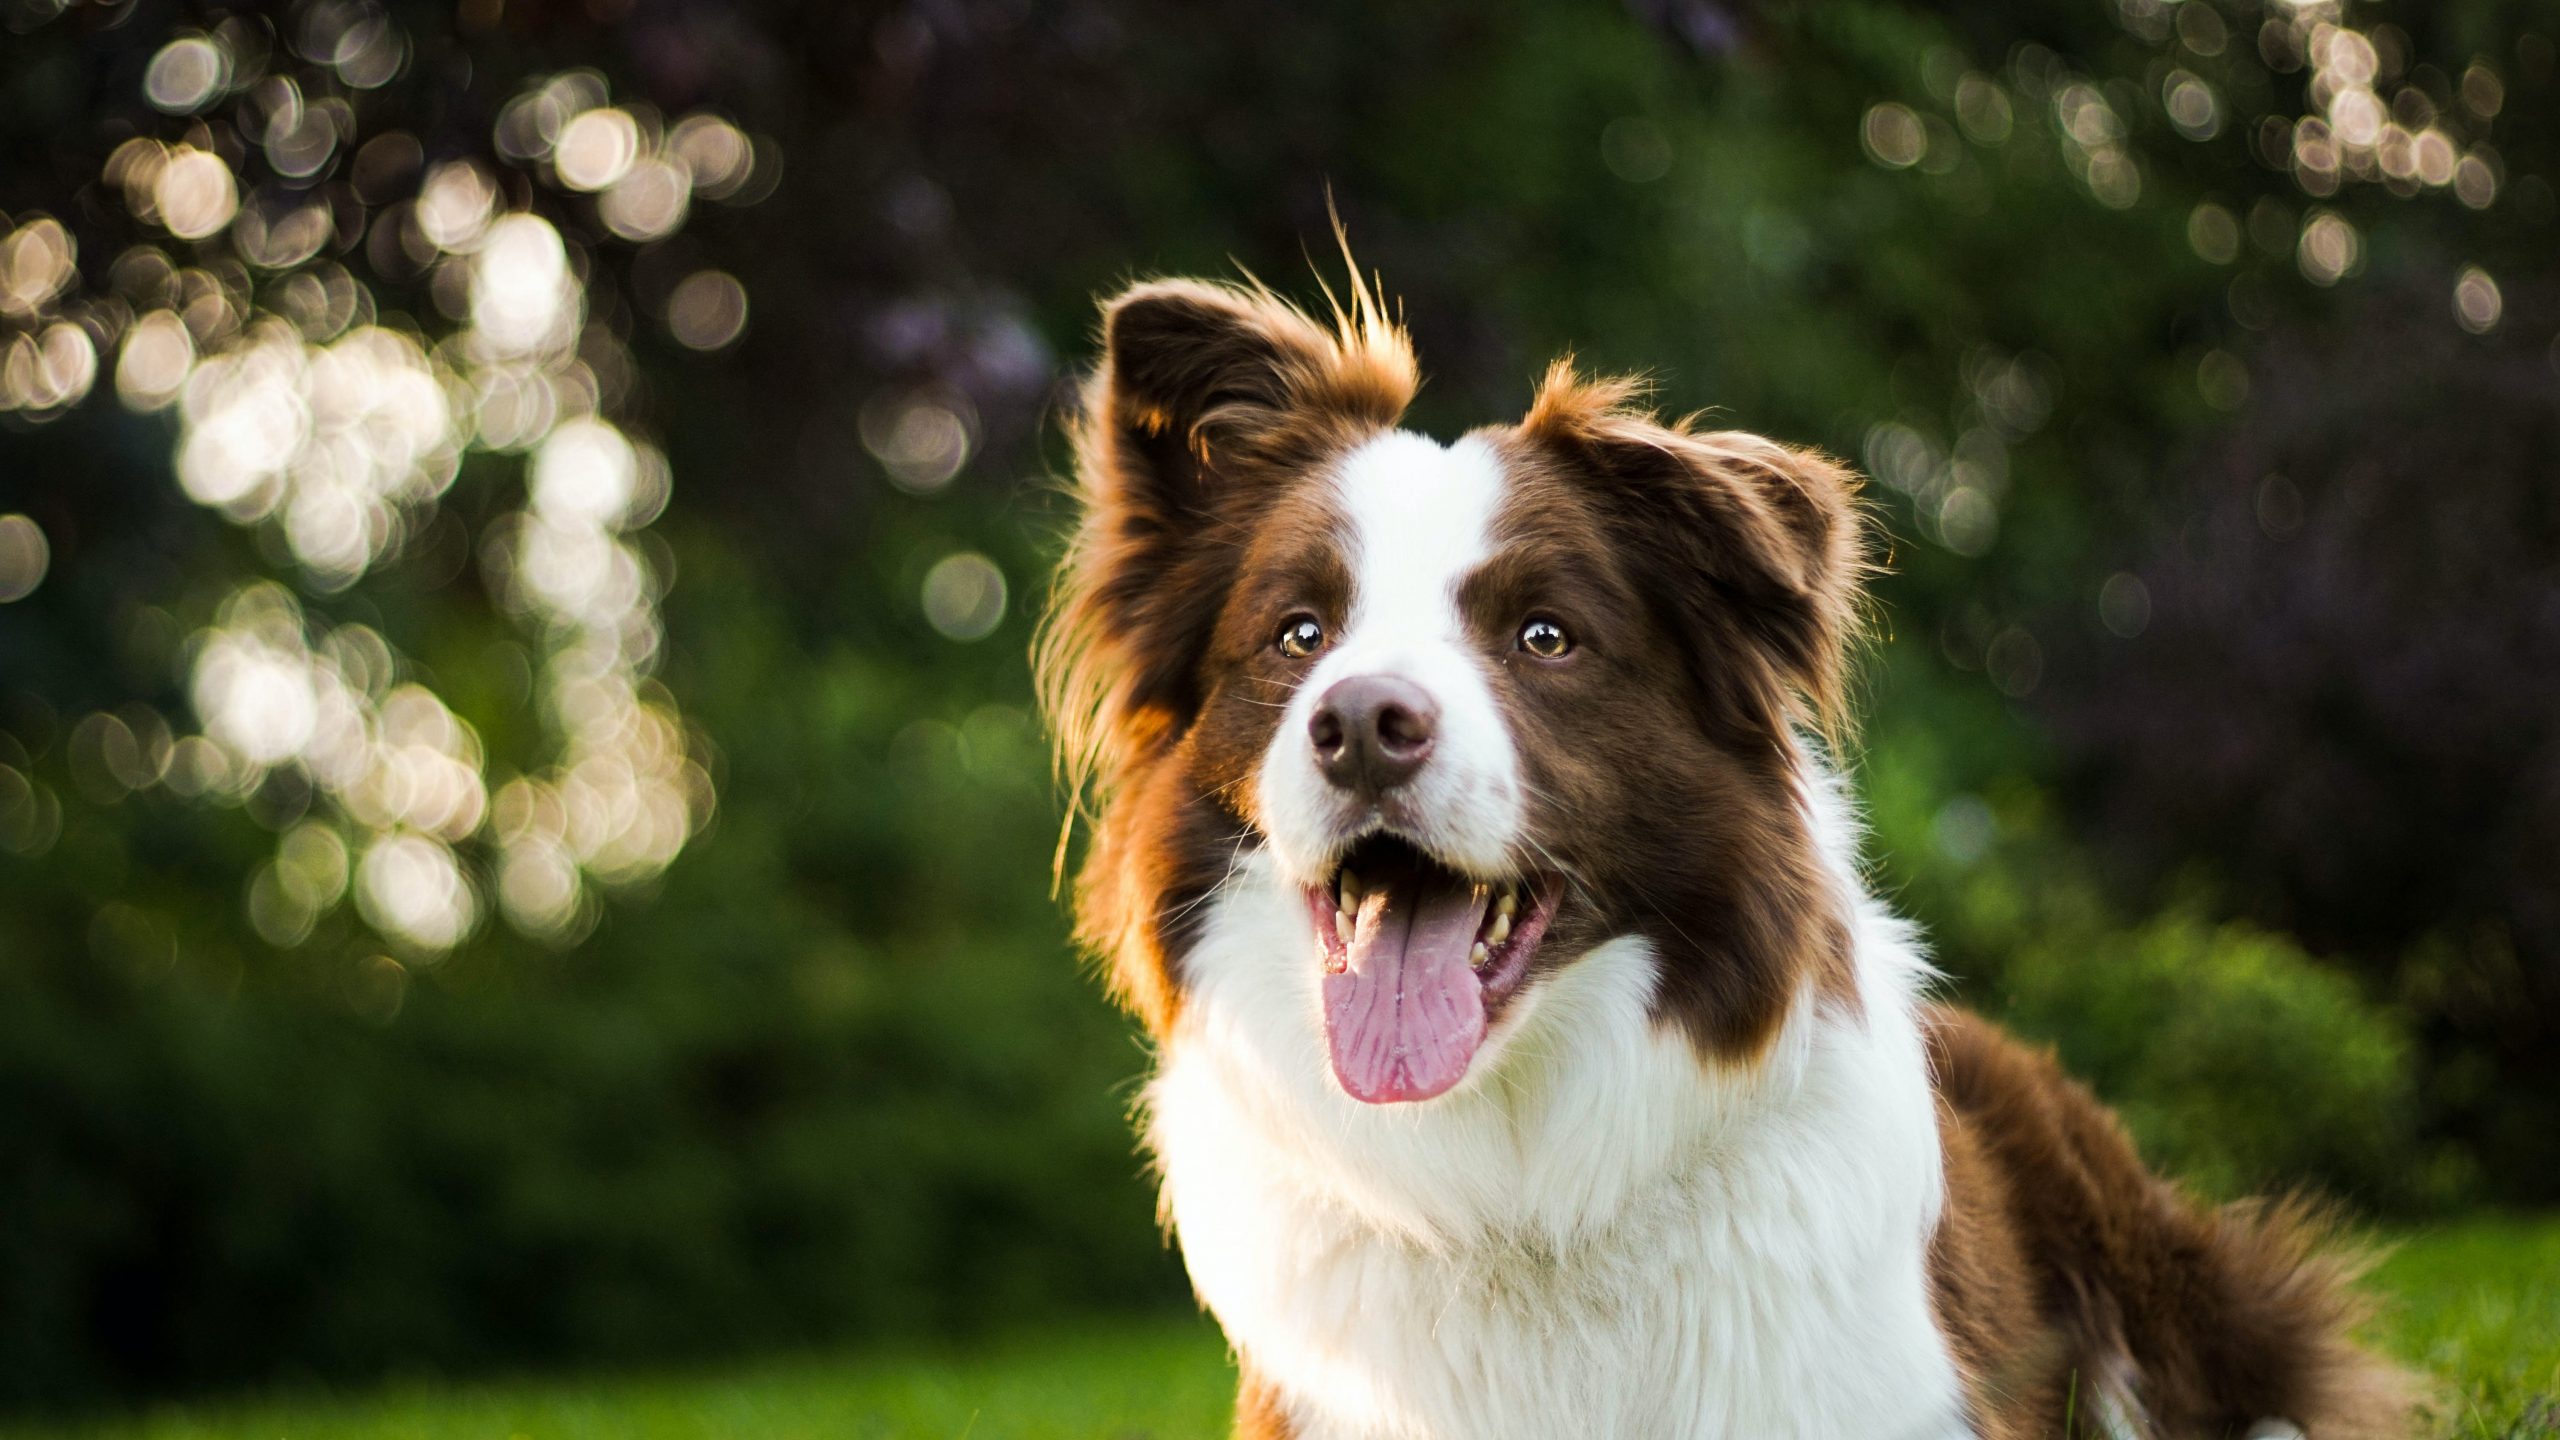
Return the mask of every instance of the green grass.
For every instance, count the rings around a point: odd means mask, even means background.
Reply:
[[[2560,1220],[2479,1220],[2409,1238],[2376,1272],[2371,1283],[2386,1299],[2374,1338],[2394,1353],[2446,1382],[2446,1435],[2464,1440],[2560,1440]]]
[[[873,1440],[935,1436],[944,1440],[1160,1440],[1224,1435],[1234,1382],[1222,1339],[1206,1320],[1184,1317],[1145,1323],[1118,1322],[1020,1340],[968,1355],[916,1352],[770,1362],[695,1374],[410,1386],[346,1397],[314,1396],[172,1408],[68,1431],[0,1430],[5,1440],[31,1440],[39,1434],[94,1440],[730,1440]]]
[[[1011,1342],[968,1354],[873,1353],[832,1360],[796,1360],[690,1375],[402,1387],[356,1396],[309,1395],[174,1408],[63,1431],[0,1428],[0,1440],[58,1436],[89,1440],[731,1440],[882,1440],[1183,1440],[1224,1434],[1232,1380],[1221,1339],[1205,1321],[1181,1319],[1136,1324],[1120,1322]],[[2560,1440],[2560,1220],[2473,1222],[2411,1237],[2377,1272],[2375,1286],[2388,1297],[2376,1340],[2445,1380],[2455,1411],[2441,1428],[2449,1440]]]

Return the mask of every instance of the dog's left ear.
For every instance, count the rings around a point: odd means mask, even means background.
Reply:
[[[1740,432],[1698,432],[1686,422],[1665,422],[1635,405],[1641,386],[1630,380],[1584,380],[1562,363],[1552,369],[1520,431],[1595,482],[1640,580],[1687,640],[1703,689],[1727,720],[1758,731],[1806,722],[1835,737],[1845,724],[1848,655],[1858,631],[1864,581],[1872,571],[1856,476],[1826,456]]]

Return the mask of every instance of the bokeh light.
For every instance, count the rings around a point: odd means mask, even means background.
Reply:
[[[492,135],[499,166],[467,156],[431,163],[413,134],[364,135],[356,97],[402,72],[410,43],[386,12],[368,5],[317,5],[298,10],[288,56],[237,24],[169,39],[142,72],[142,99],[186,128],[124,139],[101,167],[105,194],[168,240],[134,244],[106,267],[104,293],[83,294],[79,251],[63,223],[38,213],[0,220],[0,411],[41,422],[85,398],[110,360],[115,394],[129,410],[176,414],[174,470],[181,494],[244,527],[290,575],[239,579],[183,649],[187,695],[201,733],[180,734],[146,706],[95,712],[70,725],[67,755],[83,798],[106,804],[155,785],[186,799],[245,805],[290,779],[277,853],[249,875],[242,895],[250,925],[272,945],[299,945],[342,903],[394,947],[393,972],[459,945],[493,908],[524,933],[569,942],[596,918],[595,888],[641,881],[669,864],[712,813],[712,783],[672,696],[656,680],[659,578],[632,535],[662,511],[673,484],[663,454],[607,418],[604,370],[628,371],[621,334],[589,317],[590,246],[526,198],[528,180],[630,242],[658,240],[683,227],[696,200],[751,201],[771,161],[727,118],[613,106],[603,77],[581,70],[537,79],[501,110]],[[478,556],[489,592],[537,647],[538,752],[511,756],[501,784],[480,737],[374,623],[330,619],[319,608],[454,521],[442,503],[472,450],[523,455],[522,496],[456,549]],[[706,351],[734,345],[746,327],[747,295],[732,275],[705,269],[669,291],[664,319],[679,344]],[[919,397],[893,452],[920,486],[943,484],[967,457],[974,418],[958,399]],[[62,830],[61,801],[22,768],[0,767],[0,847],[35,854]],[[27,515],[0,516],[0,603],[32,594],[53,564],[45,534]],[[384,314],[349,264],[366,260],[424,284],[431,324]],[[1002,577],[953,594],[963,630],[1002,603]]]
[[[688,276],[672,290],[667,306],[667,325],[675,340],[689,348],[705,351],[720,350],[735,342],[743,332],[748,316],[748,298],[744,288],[734,277],[719,271],[703,271]]]
[[[1937,526],[1942,543],[1951,551],[1967,557],[1977,557],[1988,553],[1997,537],[1999,524],[1998,509],[1983,492],[1970,486],[1958,485],[1948,490],[1938,506]]]
[[[1002,571],[983,554],[962,551],[939,560],[927,573],[922,592],[922,606],[928,622],[946,638],[966,642],[986,638],[1003,621],[1007,602],[1007,586]]]
[[[1955,90],[1954,101],[1959,124],[1966,137],[1978,145],[1997,146],[2007,142],[2014,128],[2014,110],[2006,93],[1996,81],[1980,73],[1968,72],[1959,79]]]
[[[151,191],[154,210],[162,225],[180,239],[199,240],[212,236],[228,225],[237,211],[238,193],[232,172],[217,153],[184,145],[171,148],[158,166]]]
[[[413,338],[399,332],[361,326],[326,346],[311,345],[282,318],[258,321],[235,348],[200,362],[188,380],[180,405],[183,422],[176,469],[189,496],[244,522],[278,515],[295,556],[324,588],[339,590],[359,577],[402,537],[406,509],[439,496],[455,476],[459,450],[443,379]]]
[[[46,577],[51,561],[50,546],[41,528],[25,514],[0,515],[0,604],[21,600],[36,590]]]
[[[1986,148],[2008,145],[2029,103],[2047,103],[2062,161],[2101,206],[2130,211],[2145,195],[2145,128],[2162,127],[2187,143],[2241,145],[2320,205],[2297,225],[2290,211],[2267,195],[2245,208],[2205,197],[2190,209],[2189,246],[2208,264],[2241,266],[2248,240],[2270,255],[2291,251],[2302,276],[2321,288],[2338,285],[2365,268],[2364,233],[2336,199],[2351,186],[2374,186],[2402,199],[2438,193],[2474,211],[2496,206],[2510,179],[2490,136],[2491,121],[2507,109],[2509,83],[2490,56],[2476,57],[2455,75],[2413,58],[2409,36],[2388,22],[2352,20],[2347,0],[2288,0],[2267,9],[2247,58],[2223,13],[2209,5],[2127,0],[2114,8],[2126,33],[2158,50],[2141,87],[2080,72],[2039,45],[2021,46],[1998,75],[1967,70],[1954,50],[1933,51],[1920,66],[1924,89],[1951,113],[1897,99],[1872,102],[1861,114],[1859,143],[1871,163],[1933,176],[1958,173],[1953,136]],[[2244,327],[2261,328],[2267,296],[2245,272],[2230,289],[2229,314]],[[2494,284],[2462,286],[2453,318],[2467,329],[2502,307]],[[2269,74],[2301,74],[2302,106],[2270,113]],[[1941,530],[1944,494],[1934,494],[1920,517],[1924,531]],[[2539,176],[2523,178],[2533,206],[2549,210],[2551,190]],[[1960,207],[1981,204],[1970,178],[1958,190]],[[2529,68],[2542,62],[2529,37],[2517,59]]]
[[[470,314],[473,340],[492,359],[563,349],[571,340],[576,294],[563,243],[554,227],[536,215],[517,213],[502,218],[492,225],[472,261]]]
[[[638,459],[630,442],[611,426],[589,417],[564,422],[538,447],[531,464],[531,496],[534,513],[543,520],[562,526],[617,527],[630,505],[637,484]]]
[[[2222,104],[2212,86],[2205,80],[2185,70],[2173,70],[2163,85],[2162,104],[2174,127],[2187,139],[2199,141],[2209,140],[2220,132],[2222,121]]]
[[[467,160],[440,164],[430,172],[419,193],[413,217],[419,232],[428,242],[444,252],[464,252],[474,247],[488,228],[499,203],[494,180],[478,163]]]
[[[619,109],[599,108],[576,115],[561,130],[553,157],[560,180],[572,190],[601,191],[613,185],[627,175],[640,153],[640,134],[632,115]]]
[[[2359,269],[2362,261],[2362,239],[2355,227],[2341,216],[2327,210],[2315,210],[2305,219],[2297,249],[2297,263],[2303,275],[2317,285],[2330,286]]]
[[[2345,7],[2337,0],[2309,0],[2277,9],[2262,42],[2289,59],[2297,57],[2311,71],[2307,94],[2314,111],[2291,122],[2287,155],[2298,186],[2311,196],[2329,198],[2350,184],[2376,184],[2405,197],[2425,189],[2450,187],[2464,205],[2483,209],[2494,200],[2498,184],[2493,155],[2483,143],[2486,122],[2502,103],[2503,85],[2483,63],[2468,67],[2459,85],[2462,114],[2448,113],[2421,86],[2401,82],[2401,45],[2377,46],[2376,34],[2345,24]]]
[[[670,133],[667,148],[688,169],[694,193],[712,201],[734,197],[752,176],[755,160],[753,145],[741,131],[722,117],[696,113],[681,120]]]
[[[0,239],[0,315],[27,320],[38,315],[67,287],[75,275],[76,245],[63,225],[49,216],[34,216]]]
[[[691,195],[690,178],[680,162],[654,157],[639,160],[600,198],[598,212],[613,233],[632,242],[658,239],[681,226],[688,213]]]
[[[477,900],[452,851],[438,841],[411,834],[394,834],[376,841],[366,852],[357,870],[357,906],[367,921],[383,933],[407,938],[429,953],[448,950],[468,935],[478,916]]]
[[[2148,627],[2152,612],[2152,602],[2148,586],[2141,578],[2129,572],[2115,572],[2103,582],[2098,592],[2097,607],[2102,626],[2119,638],[2130,639],[2140,636]]]
[[[2200,258],[2217,265],[2228,265],[2238,259],[2241,237],[2238,221],[2227,208],[2208,200],[2197,205],[2191,213],[2187,232],[2191,246]]]
[[[60,801],[50,788],[11,765],[0,764],[0,848],[22,857],[40,855],[49,850],[59,836],[63,819]]]
[[[227,86],[231,71],[230,56],[216,40],[197,34],[174,39],[155,54],[144,74],[144,95],[154,107],[172,114],[188,114],[203,108]]]
[[[2485,334],[2497,326],[2503,314],[2503,297],[2495,280],[2480,267],[2470,266],[2461,271],[2454,290],[2453,305],[2456,320],[2462,328],[2474,334]]]
[[[2206,351],[2197,364],[2197,389],[2204,402],[2216,410],[2235,413],[2245,407],[2250,389],[2250,379],[2245,363],[2225,349],[2216,348]]]
[[[975,443],[976,415],[965,396],[948,388],[937,387],[914,391],[884,392],[863,405],[858,422],[863,444],[901,489],[927,495],[948,485],[966,463]]]
[[[2125,121],[2101,88],[2081,81],[2061,86],[2053,100],[2055,118],[2070,166],[2100,203],[2112,209],[2128,209],[2140,199],[2142,187],[2141,173],[2125,143],[2129,132]]]
[[[9,339],[0,354],[0,411],[28,412],[38,416],[73,405],[86,396],[96,377],[96,355],[90,334],[78,324],[55,320],[34,334],[21,332]]]
[[[148,412],[163,408],[176,398],[196,362],[192,337],[180,316],[168,310],[155,310],[138,319],[125,338],[116,376],[117,392],[131,409]]]
[[[1895,102],[1884,102],[1873,106],[1866,112],[1861,129],[1861,139],[1868,155],[1878,164],[1895,169],[1907,168],[1918,163],[1925,149],[1925,132],[1916,113],[1906,106]]]

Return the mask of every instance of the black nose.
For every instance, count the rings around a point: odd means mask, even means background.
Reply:
[[[1373,798],[1411,779],[1431,753],[1436,728],[1437,708],[1421,687],[1393,676],[1372,675],[1346,678],[1326,690],[1308,727],[1319,768],[1333,785]]]

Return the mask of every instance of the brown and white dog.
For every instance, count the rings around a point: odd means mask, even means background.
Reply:
[[[1262,290],[1171,280],[1137,286],[1105,307],[1105,354],[1076,425],[1083,513],[1040,650],[1043,687],[1070,774],[1098,801],[1078,898],[1082,934],[1158,1047],[1146,1130],[1190,1275],[1238,1352],[1240,1435],[1464,1440],[2049,1437],[2404,1436],[2411,1414],[2406,1377],[2353,1346],[2349,1273],[2292,1208],[2203,1209],[2145,1171],[2111,1116],[2044,1057],[1924,995],[1933,976],[1912,933],[1862,883],[1856,819],[1813,734],[1836,721],[1868,561],[1853,477],[1817,453],[1652,418],[1627,384],[1551,369],[1524,419],[1442,444],[1396,427],[1418,381],[1409,345],[1364,286],[1324,325]]]

